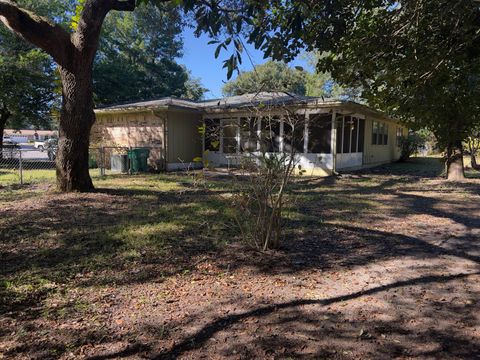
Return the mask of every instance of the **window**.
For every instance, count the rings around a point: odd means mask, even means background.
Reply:
[[[372,126],[372,143],[373,145],[377,145],[378,143],[378,137],[379,127],[379,123],[375,121],[373,121]]]
[[[223,153],[228,154],[232,154],[237,153],[237,136],[238,124],[237,119],[227,119],[223,121],[222,127],[223,135]]]
[[[205,150],[214,151],[220,151],[220,120],[216,119],[205,119],[204,124],[205,122]]]
[[[277,117],[264,117],[261,121],[261,150],[265,152],[280,152],[280,119]]]
[[[258,150],[258,118],[240,118],[240,137],[241,141],[240,146],[242,152],[252,152]]]
[[[288,153],[294,152],[295,153],[304,153],[305,122],[305,115],[300,115],[291,119],[284,121],[284,136],[283,134],[284,142],[284,151]],[[293,149],[291,148],[293,143]]]
[[[397,127],[396,138],[396,144],[399,148],[401,145],[401,141],[404,135],[402,127]]]
[[[326,154],[331,153],[331,141],[332,119],[332,114],[317,114],[315,115],[310,115],[308,123],[308,130],[309,134],[308,141],[308,153],[315,153]]]
[[[388,145],[388,135],[389,129],[388,124],[384,123],[383,126],[383,145]]]
[[[389,129],[387,124],[382,122],[373,121],[372,130],[372,144],[375,145],[387,145],[388,143],[388,131]]]

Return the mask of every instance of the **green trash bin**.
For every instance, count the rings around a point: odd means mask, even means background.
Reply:
[[[96,158],[93,154],[89,154],[89,160],[88,158],[89,163],[89,167],[90,169],[94,169],[98,168],[98,166]]]
[[[147,161],[150,153],[150,149],[139,148],[137,149],[133,149],[128,151],[128,157],[130,161],[131,167],[131,171],[135,173],[142,172],[147,172],[148,170],[148,161]]]

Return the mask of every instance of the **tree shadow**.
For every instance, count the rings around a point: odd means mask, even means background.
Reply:
[[[403,328],[394,322],[370,321],[366,320],[360,323],[356,323],[342,319],[343,315],[329,313],[326,308],[331,305],[381,293],[396,289],[417,286],[425,286],[431,284],[445,284],[452,281],[464,279],[480,274],[480,273],[464,273],[445,276],[425,276],[396,282],[345,295],[320,300],[310,299],[301,299],[259,307],[243,312],[216,318],[168,349],[155,355],[147,355],[153,359],[174,359],[205,346],[213,346],[209,342],[219,333],[225,331],[234,331],[233,327],[242,323],[249,318],[261,319],[277,314],[280,320],[269,320],[281,325],[284,329],[290,326],[294,327],[297,343],[292,343],[292,339],[282,339],[283,334],[277,332],[264,337],[258,337],[260,344],[256,345],[237,343],[233,341],[227,346],[230,355],[238,354],[242,357],[248,356],[259,357],[258,352],[249,353],[252,348],[259,347],[277,354],[279,347],[282,357],[296,356],[294,358],[304,358],[294,351],[302,348],[301,340],[299,347],[298,339],[312,343],[318,342],[320,338],[326,338],[332,341],[343,334],[346,340],[354,344],[361,340],[368,340],[383,333],[394,334],[408,334],[412,331]],[[443,353],[455,356],[469,357],[480,354],[480,351],[474,341],[463,338],[450,329],[442,329],[445,331],[427,330],[423,335],[425,340],[440,339],[447,347],[415,355],[424,355],[437,356]],[[376,357],[381,353],[385,355],[396,353],[403,354],[410,344],[389,343],[383,349],[380,345],[376,350]],[[338,352],[339,348],[334,345],[313,354],[309,354],[315,356],[328,355],[332,356]],[[117,353],[94,356],[88,359],[106,359],[120,357],[127,349]],[[344,333],[333,325],[346,322],[348,330]],[[309,311],[301,310],[313,305],[316,311]],[[463,344],[462,349],[450,347],[454,344]],[[359,329],[369,329],[369,332],[359,333]],[[300,325],[311,325],[306,328],[299,330]],[[287,312],[293,310],[300,311],[295,313]]]
[[[48,281],[63,286],[67,284],[78,289],[131,286],[151,282],[161,282],[196,269],[196,263],[206,259],[216,265],[221,273],[236,274],[248,269],[254,281],[256,275],[287,275],[291,278],[320,270],[332,272],[359,269],[391,260],[411,258],[434,272],[435,264],[431,260],[447,257],[469,261],[469,268],[477,269],[480,262],[478,241],[474,241],[480,222],[476,215],[479,205],[472,201],[468,203],[470,212],[454,212],[455,208],[465,206],[447,198],[443,199],[418,194],[423,186],[412,186],[410,178],[355,174],[350,177],[318,179],[299,179],[292,192],[303,196],[298,208],[299,217],[289,219],[289,230],[282,249],[264,255],[237,244],[224,246],[238,236],[224,211],[225,200],[222,196],[230,191],[219,185],[214,191],[190,188],[187,181],[180,191],[162,191],[155,189],[100,189],[94,194],[54,195],[28,204],[28,208],[2,211],[9,224],[0,235],[0,277],[7,280],[19,278],[18,284]],[[224,316],[198,305],[187,323],[202,329],[180,339],[174,346],[165,346],[163,341],[128,346],[117,352],[109,352],[97,358],[117,358],[149,353],[161,358],[174,358],[208,346],[220,332],[240,326],[248,319],[271,319],[278,311],[282,316],[271,326],[282,326],[283,331],[251,338],[227,339],[223,345],[217,345],[225,357],[267,358],[274,354],[281,358],[352,357],[335,351],[356,352],[351,347],[360,344],[366,347],[366,357],[405,355],[409,344],[389,341],[387,345],[372,347],[372,339],[359,337],[359,331],[365,326],[378,340],[386,329],[400,337],[410,333],[409,342],[415,337],[402,325],[396,325],[402,318],[388,320],[352,320],[342,313],[332,314],[328,306],[412,286],[442,284],[471,277],[462,270],[462,274],[440,276],[431,275],[400,281],[366,290],[320,300],[301,297],[296,301],[274,302],[267,306],[254,305],[255,309]],[[383,215],[401,221],[415,215],[425,215],[464,226],[467,231],[450,239],[440,243],[419,234],[410,236],[391,229],[371,228]],[[12,302],[18,295],[14,287],[0,287],[0,297],[5,300],[0,306],[0,315],[8,313],[19,321],[37,319],[42,316],[46,298],[58,288],[41,287],[27,298]],[[416,350],[411,356],[440,357],[444,355],[466,357],[475,355],[474,340],[462,338],[461,333],[422,328],[420,337],[425,341],[446,343],[445,348],[428,348],[423,352]],[[163,326],[160,321],[151,328],[132,329],[128,337],[146,333],[154,340],[163,327],[182,327],[186,323],[172,321]],[[117,334],[109,333],[91,337],[91,343],[108,345]],[[89,336],[70,332],[67,337],[73,342],[80,344],[88,343]],[[449,308],[449,318],[454,313],[472,314],[474,305],[462,308]],[[467,195],[478,193],[478,184],[459,184]],[[31,343],[16,352],[34,354],[36,343]],[[409,308],[416,305],[389,298],[391,304]],[[309,306],[321,308],[311,315],[302,310]],[[450,186],[440,188],[445,195],[455,191]],[[441,319],[442,314],[432,313],[431,319]],[[287,334],[288,327],[296,328],[296,334]],[[302,355],[301,346],[307,346],[309,353]],[[67,352],[67,347],[57,347],[59,353]],[[340,332],[336,327],[338,322],[345,323]],[[388,205],[388,209],[377,206],[381,202]],[[278,353],[279,343],[286,349]],[[461,349],[452,346],[456,342],[462,345]],[[374,350],[369,355],[366,343]],[[324,196],[331,196],[325,203]],[[248,341],[258,344],[250,346]]]
[[[48,287],[44,284],[75,284],[80,287],[131,284],[164,279],[192,268],[197,260],[205,256],[214,256],[222,245],[219,234],[226,234],[231,230],[217,224],[225,220],[221,210],[223,203],[216,193],[201,191],[181,193],[146,190],[119,190],[101,189],[92,194],[52,194],[47,200],[39,201],[25,209],[6,209],[2,216],[8,219],[9,226],[2,229],[0,243],[0,255],[2,262],[0,269],[0,315],[11,311],[21,313],[42,302],[52,292],[57,291],[55,286]],[[24,296],[14,289],[27,285],[33,288],[29,296]],[[36,312],[30,311],[28,316],[38,316]],[[214,223],[211,217],[217,218]]]

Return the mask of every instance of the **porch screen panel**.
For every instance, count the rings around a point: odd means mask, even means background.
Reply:
[[[261,121],[261,147],[262,151],[267,152],[280,152],[280,118],[276,117],[264,117]]]
[[[350,116],[346,116],[345,118],[343,132],[343,153],[350,153],[351,140],[352,130],[352,119]]]
[[[365,120],[363,119],[359,119],[359,126],[358,145],[358,152],[362,152],[364,151],[365,133]]]
[[[358,118],[352,117],[351,132],[351,153],[355,153],[358,152],[358,141],[357,143],[358,137]]]
[[[238,123],[236,119],[230,119],[226,120],[223,120],[223,124],[222,128],[223,134],[223,153],[230,154],[235,154],[237,151],[237,137]]]
[[[205,150],[214,151],[220,151],[220,120],[216,119],[205,119]]]
[[[284,120],[284,151],[288,153],[292,153],[292,145],[293,147],[293,153],[304,153],[305,127],[305,115],[300,115]]]
[[[311,115],[308,124],[309,137],[308,140],[308,153],[331,153],[331,142],[332,120],[332,114],[317,114],[315,115]]]
[[[257,118],[244,118],[246,117],[240,119],[240,139],[241,137],[240,150],[243,152],[252,152],[258,150],[257,146],[259,138],[257,134],[258,126],[258,122]]]
[[[338,153],[342,153],[343,149],[342,147],[343,141],[343,136],[344,132],[343,128],[343,124],[344,116],[337,118],[336,123],[336,128],[337,132],[336,139],[336,152]]]

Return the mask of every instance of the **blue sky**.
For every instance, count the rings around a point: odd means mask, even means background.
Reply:
[[[184,56],[177,61],[181,64],[184,64],[192,73],[193,76],[201,79],[203,86],[210,91],[204,95],[208,99],[222,97],[221,89],[223,85],[227,80],[226,74],[226,70],[222,68],[223,64],[223,60],[229,56],[228,52],[222,51],[218,59],[215,59],[214,54],[217,45],[208,45],[210,38],[204,35],[197,39],[193,33],[193,29],[186,28],[183,33],[184,41]],[[252,58],[254,65],[259,65],[269,60],[263,58],[263,53],[254,49],[253,47],[247,45],[247,48]],[[252,63],[245,54],[243,57],[243,63],[240,68],[244,71],[253,69]],[[308,65],[304,59],[299,58],[290,64],[292,66],[301,66],[306,69],[310,69]],[[235,72],[234,77],[237,77]]]

